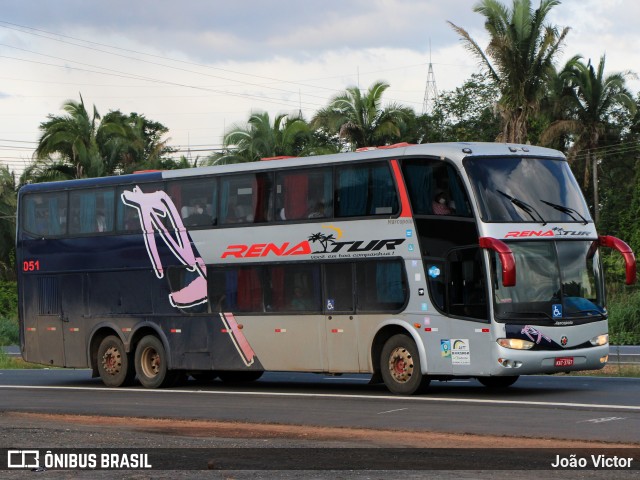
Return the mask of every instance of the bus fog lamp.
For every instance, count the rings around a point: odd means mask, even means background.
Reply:
[[[531,349],[534,345],[534,343],[530,341],[521,339],[503,338],[499,338],[501,339],[497,339],[497,343],[501,346],[505,348],[520,350],[526,350]]]
[[[608,334],[604,334],[595,337],[590,340],[590,343],[595,346],[599,346],[606,345],[609,343],[609,336]]]
[[[518,368],[522,366],[522,362],[520,361],[516,361],[504,358],[498,358],[498,361],[501,366],[505,368]]]

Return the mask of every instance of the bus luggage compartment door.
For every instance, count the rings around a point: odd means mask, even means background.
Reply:
[[[338,373],[345,372],[359,372],[358,332],[356,315],[351,314],[335,314],[326,316],[326,340],[328,365],[329,371]]]

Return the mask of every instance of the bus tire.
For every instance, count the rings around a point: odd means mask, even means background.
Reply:
[[[114,335],[111,335],[104,338],[101,342],[98,348],[96,361],[98,372],[104,384],[108,387],[117,387],[126,386],[132,384],[135,376],[135,372],[131,358],[131,354],[126,352],[124,345],[120,338]]]
[[[430,384],[430,379],[426,376],[422,374],[420,360],[416,344],[412,338],[405,334],[396,334],[388,339],[383,346],[380,359],[380,368],[383,380],[388,389],[394,394],[405,395],[410,395],[419,393],[425,389]]]
[[[502,389],[507,388],[514,384],[518,380],[519,376],[487,376],[485,377],[477,377],[477,380],[483,385],[488,388],[495,389]]]
[[[257,380],[262,377],[264,371],[258,370],[252,370],[248,371],[217,371],[218,377],[225,383],[243,383],[252,382]]]
[[[147,388],[159,388],[173,386],[177,378],[178,373],[169,371],[167,367],[167,355],[164,347],[161,341],[155,335],[149,335],[142,338],[136,346],[135,355],[135,369],[138,379],[143,386]]]

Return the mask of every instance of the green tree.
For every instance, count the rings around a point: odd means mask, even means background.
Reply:
[[[578,56],[570,60],[560,74],[566,85],[563,96],[567,110],[567,118],[553,122],[541,137],[541,143],[546,144],[557,137],[569,134],[571,145],[568,151],[569,162],[574,162],[579,158],[584,159],[583,186],[585,190],[589,185],[591,172],[592,197],[595,222],[599,221],[600,201],[598,191],[598,149],[607,130],[612,130],[611,117],[617,109],[625,109],[631,113],[635,112],[636,106],[631,93],[627,90],[625,80],[631,73],[616,73],[604,76],[605,56],[602,56],[596,69],[590,61],[585,65]]]
[[[465,29],[449,22],[452,27],[461,37],[466,47],[480,62],[500,91],[498,109],[502,117],[502,131],[497,140],[506,142],[525,143],[528,139],[528,130],[530,119],[539,110],[540,104],[547,91],[547,84],[554,71],[554,59],[569,30],[568,26],[560,30],[556,26],[544,24],[551,9],[560,3],[558,0],[541,0],[539,9],[532,9],[530,0],[513,0],[511,10],[496,0],[482,0],[474,7],[474,11],[485,16],[485,28],[491,38],[485,52]]]
[[[434,114],[442,118],[443,141],[493,141],[500,132],[500,119],[495,113],[499,95],[498,90],[494,84],[487,79],[486,75],[473,74],[463,85],[450,92],[443,92],[439,97]]]
[[[406,119],[413,113],[410,109],[393,103],[382,108],[382,97],[389,84],[378,80],[369,88],[364,96],[358,87],[348,87],[345,92],[334,97],[328,106],[318,111],[311,122],[313,128],[323,130],[330,134],[338,134],[341,139],[346,142],[351,150],[369,146],[379,146],[399,141],[402,133],[401,129]]]
[[[0,280],[15,280],[15,244],[16,222],[17,192],[15,176],[6,166],[0,166]]]
[[[118,125],[122,128],[117,129],[101,130],[97,132],[96,139],[102,156],[108,164],[116,163],[121,173],[130,173],[137,170],[154,169],[164,169],[174,163],[167,160],[167,156],[176,150],[167,146],[168,139],[163,136],[168,133],[168,128],[161,123],[149,120],[144,115],[140,115],[134,112],[126,115],[117,110],[108,113],[103,119],[105,123]]]
[[[100,136],[112,138],[115,136],[126,137],[126,132],[120,123],[108,121],[99,122],[101,118],[94,104],[92,116],[87,111],[81,95],[80,102],[70,100],[64,104],[63,108],[67,114],[62,116],[49,115],[48,120],[40,125],[41,135],[35,152],[36,164],[28,172],[37,175],[39,180],[97,177],[114,173],[118,164],[117,156],[102,157],[97,139]]]
[[[214,164],[239,163],[245,162],[258,161],[262,158],[281,156],[302,156],[311,137],[311,131],[307,123],[300,117],[291,118],[285,114],[276,115],[272,124],[268,112],[251,114],[246,125],[234,125],[225,135],[223,140],[224,152],[215,154],[210,157],[209,163]]]

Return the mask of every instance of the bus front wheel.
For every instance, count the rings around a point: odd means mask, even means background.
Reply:
[[[138,379],[143,386],[147,388],[159,388],[173,385],[177,377],[176,372],[169,371],[167,367],[167,355],[164,347],[161,341],[153,335],[149,335],[142,338],[137,345],[135,352],[135,369]]]
[[[428,377],[422,374],[420,360],[416,344],[412,338],[404,334],[396,334],[388,339],[385,343],[382,349],[380,361],[381,374],[384,382],[388,389],[394,394],[409,395],[421,392],[428,386],[430,381]]]
[[[118,336],[111,335],[104,338],[99,345],[97,355],[97,364],[98,372],[104,384],[109,387],[116,387],[125,386],[131,384],[135,376],[135,372],[131,360],[131,355],[125,351],[124,345]]]

